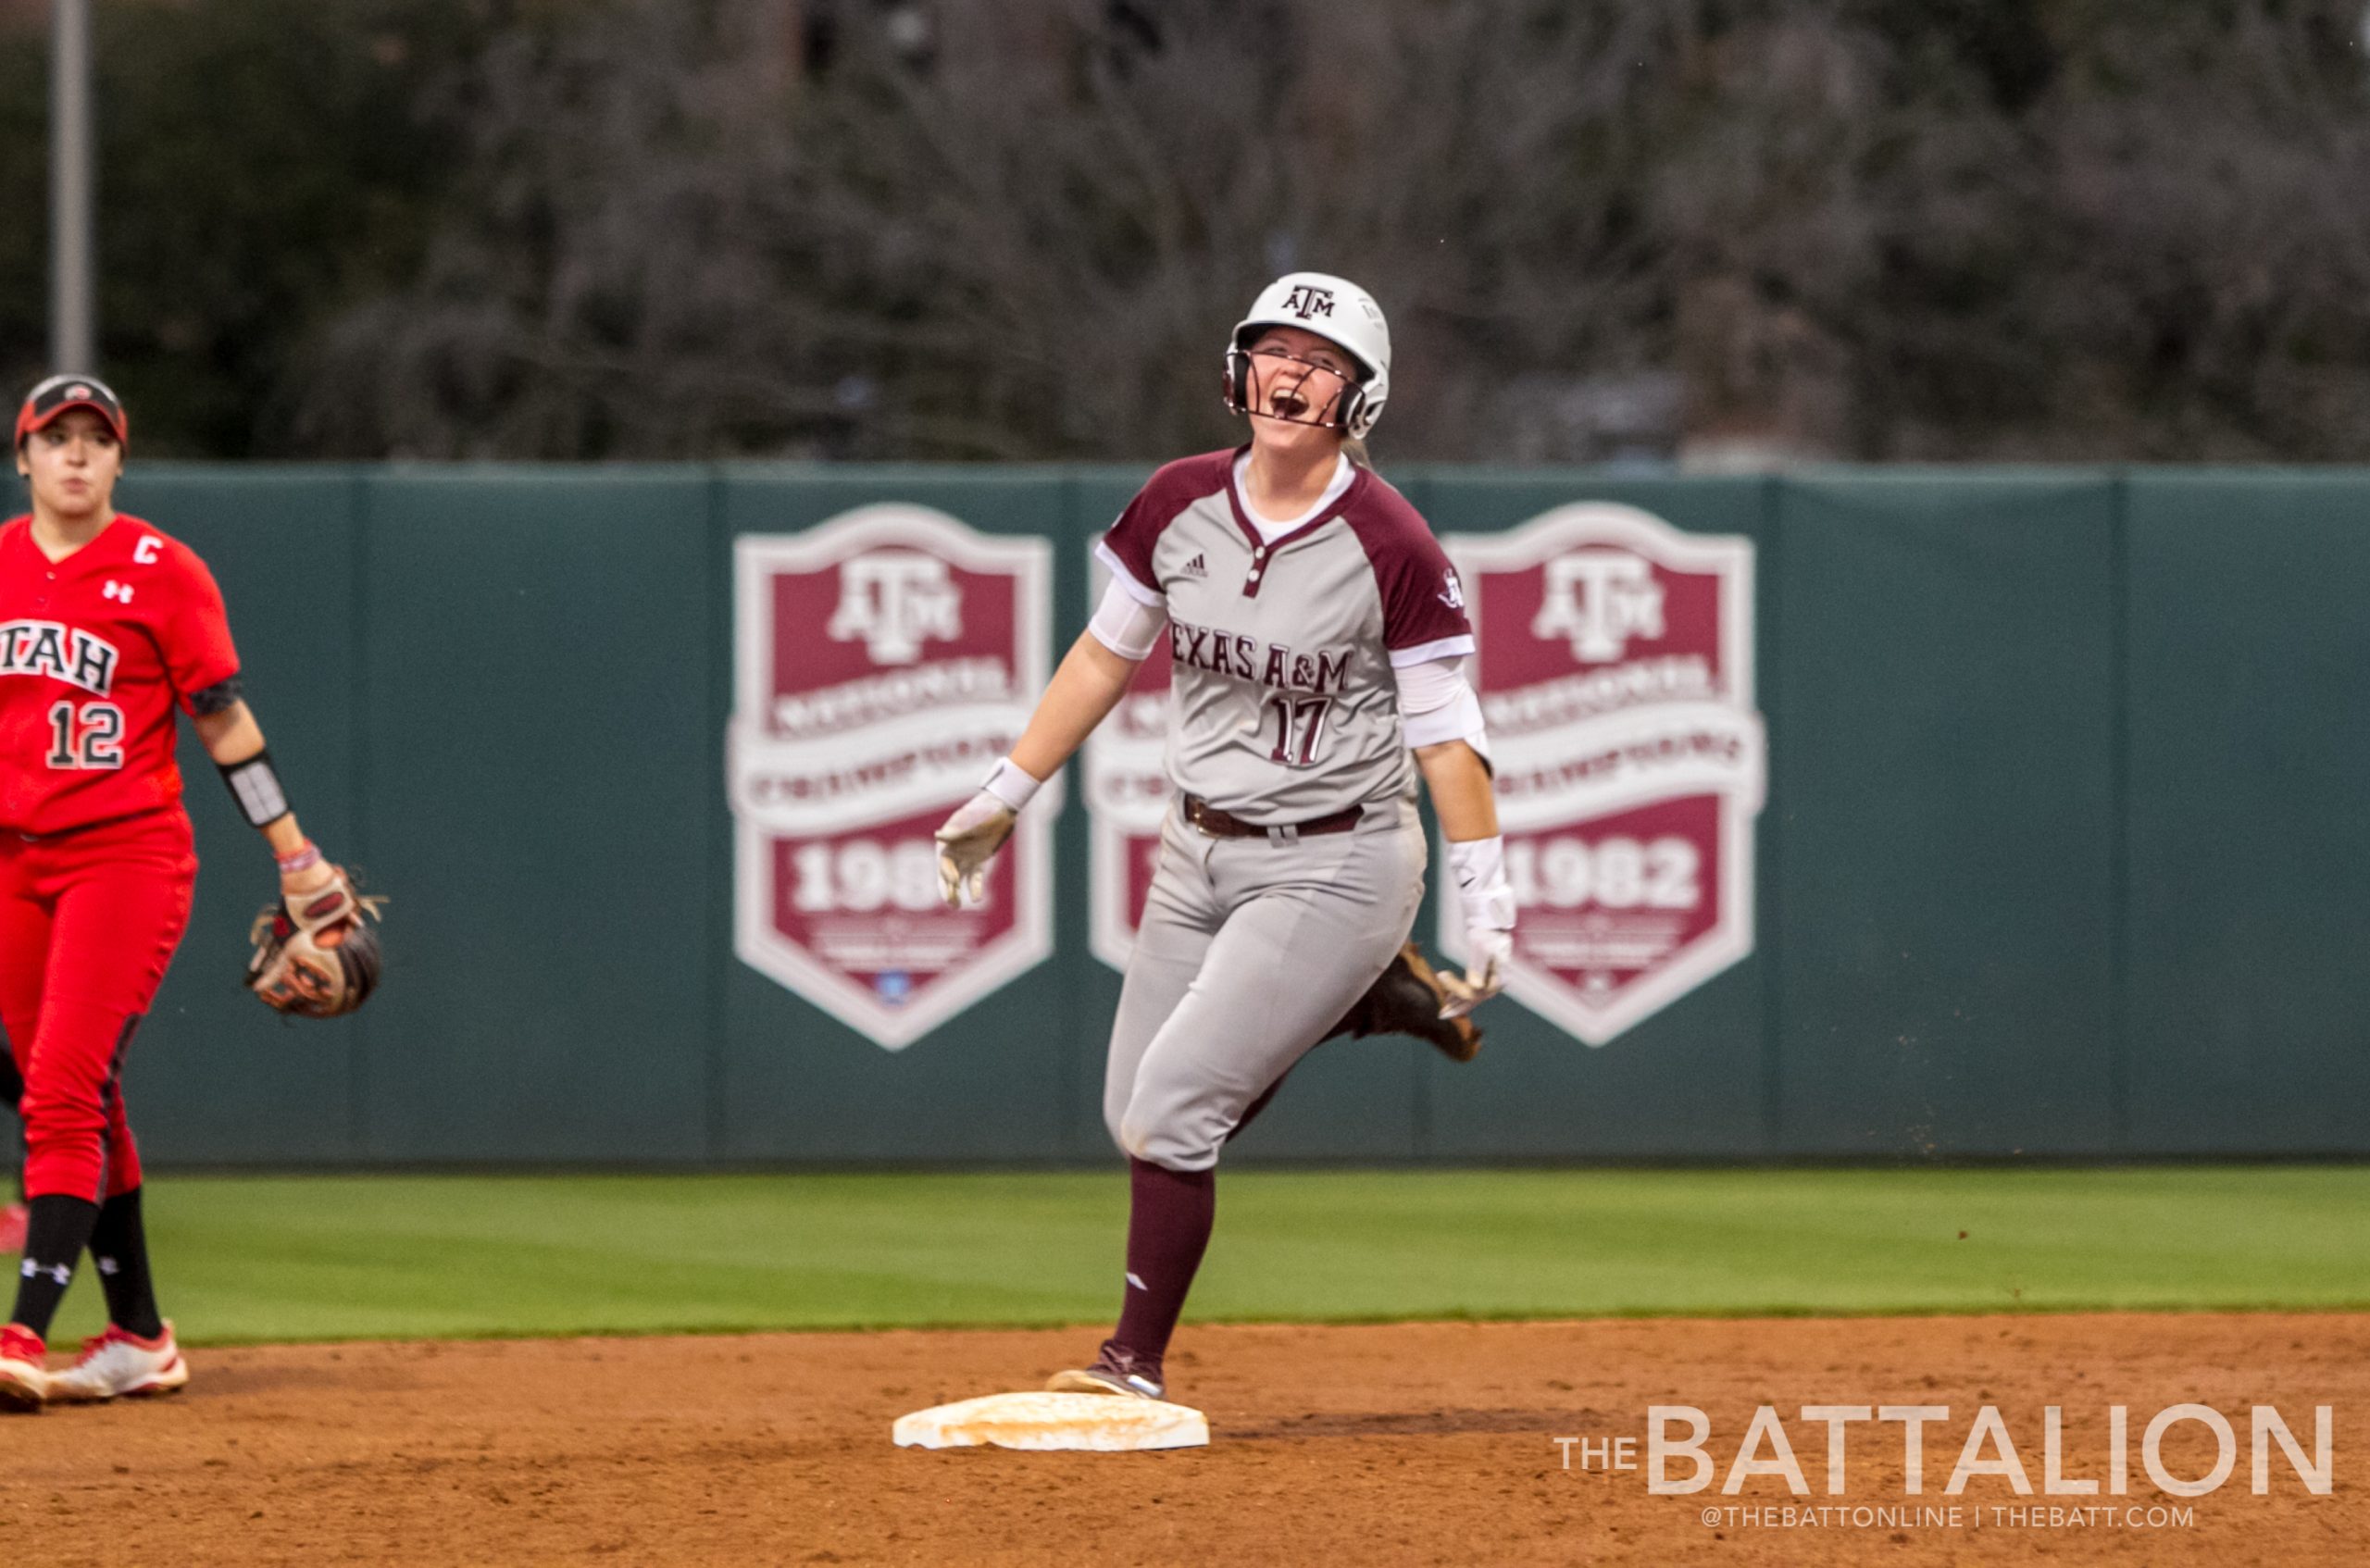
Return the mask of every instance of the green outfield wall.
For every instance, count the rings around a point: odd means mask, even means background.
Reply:
[[[1242,1140],[1243,1156],[1409,1160],[2370,1153],[2370,1056],[2357,996],[2370,965],[2369,474],[2301,471],[1808,470],[1781,479],[1411,468],[1391,474],[1442,534],[1494,534],[1575,501],[1626,503],[1690,532],[1752,539],[1758,707],[1767,728],[1767,800],[1753,826],[1753,951],[1597,1049],[1511,1000],[1491,1004],[1482,1058],[1455,1067],[1404,1041],[1327,1045]],[[1074,793],[1055,840],[1053,956],[902,1051],[886,1051],[734,955],[733,827],[722,754],[733,698],[733,538],[797,532],[868,503],[919,503],[986,532],[1054,541],[1053,642],[1066,646],[1088,613],[1088,545],[1145,469],[793,467],[281,468],[140,467],[121,501],[196,546],[226,589],[255,705],[308,829],[390,893],[386,989],[357,1018],[282,1026],[235,984],[270,866],[193,745],[183,749],[204,864],[193,931],[131,1058],[128,1097],[150,1158],[173,1164],[1063,1161],[1110,1158],[1099,1114],[1102,1043],[1119,980],[1089,953],[1087,822]]]

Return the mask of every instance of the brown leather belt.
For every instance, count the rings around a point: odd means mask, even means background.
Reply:
[[[1222,838],[1266,838],[1277,842],[1289,842],[1300,837],[1351,831],[1365,814],[1362,806],[1354,805],[1335,813],[1294,824],[1265,826],[1246,822],[1215,807],[1200,798],[1188,794],[1182,796],[1182,814],[1188,824],[1208,836]]]

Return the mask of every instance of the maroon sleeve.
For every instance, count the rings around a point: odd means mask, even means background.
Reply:
[[[1159,538],[1179,512],[1203,496],[1221,492],[1229,481],[1231,451],[1179,460],[1162,467],[1130,502],[1103,538],[1103,546],[1141,589],[1166,592],[1156,577],[1153,557]]]
[[[1366,494],[1355,500],[1347,514],[1373,568],[1383,612],[1385,648],[1394,654],[1415,651],[1423,658],[1467,655],[1474,651],[1473,636],[1458,576],[1423,518],[1401,494],[1376,476],[1366,476]]]

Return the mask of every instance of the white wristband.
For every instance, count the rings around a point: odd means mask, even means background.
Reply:
[[[998,762],[980,788],[1010,808],[1016,815],[1024,809],[1043,782],[1032,777],[1007,757]]]
[[[1516,904],[1506,875],[1503,837],[1493,837],[1483,840],[1447,843],[1447,856],[1457,884],[1462,906],[1468,926],[1508,931],[1516,927]]]

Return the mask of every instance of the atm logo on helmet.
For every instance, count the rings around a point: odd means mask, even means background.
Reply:
[[[1330,317],[1333,314],[1333,295],[1330,290],[1305,284],[1295,285],[1284,303],[1283,309],[1295,315],[1303,321],[1320,317]]]

